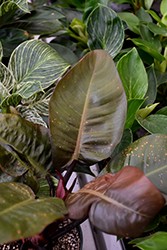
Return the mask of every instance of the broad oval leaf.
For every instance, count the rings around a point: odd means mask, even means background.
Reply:
[[[11,182],[7,182],[5,183],[0,183],[0,191],[1,189],[0,198],[1,203],[0,210],[0,244],[13,241],[18,240],[22,238],[26,238],[41,232],[46,226],[55,220],[65,217],[63,216],[68,213],[65,207],[63,200],[58,198],[43,198],[35,199],[35,195],[29,187],[23,184]]]
[[[139,19],[135,14],[126,12],[121,12],[119,13],[118,14],[118,15],[121,19],[122,20],[128,25],[129,29],[133,31],[134,33],[139,34]]]
[[[106,51],[100,50],[96,50],[89,53],[79,62],[60,80],[55,89],[51,98],[49,107],[51,139],[53,152],[55,159],[56,168],[61,168],[66,165],[69,165],[73,160],[77,160],[82,163],[91,165],[101,160],[110,156],[115,147],[119,142],[122,136],[126,113],[126,104],[127,106],[126,96],[119,76],[112,59]]]
[[[167,177],[167,135],[163,134],[156,134],[152,135],[146,136],[139,139],[123,150],[112,159],[107,166],[101,173],[116,173],[125,166],[131,165],[141,169],[144,173],[150,180],[163,194],[167,195],[167,185],[166,181]]]
[[[52,156],[50,142],[49,134],[49,130],[42,126],[36,125],[24,119],[18,115],[14,114],[0,114],[0,142],[5,143],[10,145],[19,152],[23,153],[27,158],[33,166],[35,174],[41,174],[45,176],[47,171],[51,170],[53,166],[52,163]]]
[[[11,55],[8,68],[10,69],[14,76],[17,83],[17,90],[29,82],[40,81],[42,88],[46,88],[56,81],[62,74],[66,72],[70,65],[53,49],[45,43],[37,40],[30,40],[23,43],[16,48]]]
[[[135,237],[141,234],[149,223],[165,204],[165,199],[158,190],[144,174],[141,170],[134,167],[129,166],[124,168],[116,174],[107,174],[97,178],[85,185],[84,187],[74,194],[68,195],[65,201],[66,206],[68,210],[70,218],[75,219],[82,218],[89,213],[89,217],[92,223],[101,230],[107,233],[114,234],[124,237]]]
[[[122,57],[119,61],[117,66],[118,72],[123,83],[126,94],[128,100],[133,99],[141,99],[145,96],[148,86],[148,81],[146,71],[141,59],[135,47],[132,50]],[[136,70],[136,65],[138,65],[138,66]]]
[[[124,30],[123,25],[120,19],[115,12],[107,7],[107,6],[100,5],[92,11],[88,18],[87,23],[87,32],[89,37],[88,41],[88,45],[91,51],[92,50],[99,49],[103,49],[107,51],[112,57],[112,58],[116,56],[121,49],[123,44],[124,38]]]

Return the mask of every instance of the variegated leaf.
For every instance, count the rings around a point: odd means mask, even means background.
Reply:
[[[34,94],[38,92],[42,91],[41,83],[38,81],[33,81],[29,82],[25,83],[27,84],[22,85],[16,93],[21,95],[23,99],[24,97],[25,99],[30,97]]]
[[[11,71],[2,63],[0,61],[0,81],[6,88],[9,92],[12,90],[15,84],[15,80],[13,75]]]
[[[3,49],[1,41],[0,43],[0,61],[2,61],[3,53]]]
[[[47,125],[41,117],[37,112],[35,109],[35,108],[27,106],[20,106],[22,105],[19,106],[16,108],[19,114],[25,119],[36,124],[47,127]]]

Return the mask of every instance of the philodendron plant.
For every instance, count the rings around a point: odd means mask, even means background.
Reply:
[[[162,191],[160,186],[155,187],[159,172],[158,168],[160,163],[155,157],[159,149],[159,159],[163,156],[162,164],[166,163],[166,136],[152,135],[135,150],[141,150],[138,159],[142,158],[144,163],[136,161],[130,162],[130,157],[124,165],[125,156],[130,155],[133,150],[125,149],[125,154],[121,153],[120,161],[113,161],[124,167],[118,173],[110,173],[112,169],[112,157],[108,172],[96,178],[73,195],[70,190],[66,191],[65,186],[77,163],[86,167],[102,161],[109,158],[122,137],[126,118],[127,102],[125,91],[114,63],[110,55],[105,50],[94,50],[84,57],[60,79],[54,90],[49,103],[49,128],[28,121],[21,117],[16,109],[10,106],[0,115],[0,143],[1,148],[0,159],[1,174],[0,193],[0,244],[26,238],[23,244],[26,250],[26,242],[31,242],[31,245],[27,245],[27,249],[35,247],[39,249],[43,249],[41,245],[54,238],[58,234],[56,221],[60,219],[71,218],[74,224],[81,221],[88,216],[94,225],[106,232],[120,236],[139,236],[165,204],[165,200],[160,191],[166,194],[165,186]],[[144,168],[153,165],[155,169],[151,181],[143,174],[142,163]],[[47,179],[51,189],[51,198],[43,189]],[[144,144],[149,145],[150,155],[148,155],[148,150],[143,150]],[[60,177],[59,183],[55,176],[55,169]],[[68,170],[63,178],[60,173],[65,170]],[[147,158],[152,159],[148,164]],[[57,190],[55,195],[53,187]],[[16,77],[21,72],[17,71]],[[49,81],[49,76],[45,81]]]

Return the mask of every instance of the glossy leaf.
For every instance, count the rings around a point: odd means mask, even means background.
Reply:
[[[16,48],[12,54],[10,58],[9,64],[9,68],[13,74],[17,83],[17,91],[21,87],[28,82],[36,81],[40,81],[43,89],[49,86],[53,83],[68,69],[69,65],[62,57],[58,55],[58,53],[45,43],[37,40],[31,40],[23,43]]]
[[[149,23],[153,22],[153,21],[150,15],[148,15],[150,14],[146,12],[143,8],[144,7],[139,7],[141,8],[137,11],[136,15],[139,19],[140,21]]]
[[[158,15],[152,10],[147,10],[147,11],[154,19],[156,21],[161,25],[159,26],[166,27],[164,23],[163,25],[163,23]]]
[[[164,0],[162,0],[160,6],[160,10],[162,14],[162,15],[166,15],[167,13],[167,2]]]
[[[124,129],[131,128],[133,124],[135,119],[135,115],[136,113],[143,103],[144,100],[142,99],[130,99],[132,100],[128,100],[127,111],[127,116]]]
[[[121,49],[123,44],[124,38],[124,31],[122,23],[120,19],[114,11],[105,6],[101,5],[100,5],[92,11],[88,18],[87,23],[87,32],[89,37],[88,44],[90,50],[100,49],[104,49],[105,50],[114,58],[118,53]]]
[[[137,50],[134,47],[132,50],[122,57],[119,61],[117,66],[118,72],[122,81],[126,94],[128,100],[135,99],[141,99],[145,96],[148,86],[148,81],[146,71],[144,66],[138,54]],[[137,70],[136,69],[136,65],[138,65]]]
[[[156,35],[162,35],[166,36],[167,34],[167,28],[163,27],[161,27],[153,23],[148,23],[148,26],[151,31]]]
[[[29,35],[25,30],[18,29],[14,28],[8,28],[4,29],[0,29],[0,38],[2,42],[4,53],[4,57],[9,57],[13,51],[19,44],[28,39]]]
[[[130,244],[136,244],[134,245],[140,249],[145,250],[150,250],[150,246],[152,250],[157,250],[157,249],[161,250],[165,250],[166,249],[167,233],[165,232],[158,231],[160,232],[156,232],[156,233],[146,237],[141,237],[143,238],[136,239],[130,242]]]
[[[73,160],[77,160],[82,163],[91,165],[109,156],[112,152],[120,140],[122,135],[126,113],[126,96],[121,82],[113,61],[109,54],[103,50],[96,50],[89,53],[70,70],[58,83],[54,91],[50,101],[50,126],[53,155],[55,159],[56,168],[62,168],[62,167],[70,164]]]
[[[154,134],[158,133],[167,134],[167,116],[165,115],[156,114],[152,115],[149,116],[144,119],[138,114],[136,115],[136,119],[141,126],[150,133]]]
[[[165,60],[165,57],[161,54],[159,52],[155,46],[151,43],[147,41],[140,39],[131,39],[132,42],[141,49],[143,50],[153,57],[159,61],[161,61]]]
[[[86,22],[86,20],[89,15],[93,9],[95,9],[98,5],[99,4],[106,5],[107,7],[108,0],[86,0],[85,3],[85,5],[83,17],[83,21]]]
[[[137,16],[132,13],[123,12],[119,12],[121,13],[118,13],[118,15],[121,19],[122,20],[126,22],[130,30],[132,30],[134,33],[139,34],[139,20]]]
[[[131,165],[135,166],[143,171],[143,172],[150,180],[162,193],[167,195],[167,185],[166,181],[167,175],[167,139],[167,135],[161,134],[156,134],[152,135],[146,136],[139,139],[133,143],[128,147],[118,154],[111,160],[106,168],[103,172],[104,174],[107,172],[116,173],[125,166]]]
[[[135,237],[140,235],[145,229],[148,224],[165,204],[165,199],[158,190],[148,179],[142,172],[140,169],[128,166],[124,168],[119,172],[115,174],[107,174],[97,178],[87,184],[81,189],[74,194],[69,194],[65,200],[65,203],[69,213],[69,217],[73,219],[78,219],[83,217],[89,213],[89,217],[92,223],[98,228],[104,232],[124,237]]]
[[[45,176],[47,172],[46,171],[52,169],[52,159],[50,141],[49,136],[49,132],[47,128],[34,124],[22,118],[18,115],[12,114],[0,114],[0,141],[4,143],[8,144],[12,146],[19,152],[24,154],[27,158],[29,162],[33,165],[33,169],[36,174],[41,174]]]
[[[6,183],[0,183],[1,194],[0,195],[1,204],[0,211],[0,242],[1,244],[21,239],[22,238],[26,238],[41,232],[46,226],[55,220],[63,218],[67,211],[62,200],[58,198],[43,198],[35,199],[35,195],[29,187],[23,184],[16,183],[12,182],[8,182]]]
[[[158,110],[156,113],[156,114],[160,114],[165,115],[167,116],[167,106],[163,108]]]
[[[159,103],[155,103],[153,104],[151,106],[151,104],[147,106],[144,108],[139,109],[136,114],[141,116],[142,119],[143,117],[143,119],[147,117],[152,111],[153,113],[153,111],[157,106]]]
[[[155,65],[152,65],[146,69],[148,77],[148,89],[145,95],[146,100],[144,101],[146,102],[144,102],[142,107],[144,107],[148,105],[149,104],[155,103],[154,102],[156,98],[157,92],[157,80],[155,75],[154,66]]]
[[[22,117],[28,121],[29,121],[42,126],[47,127],[47,125],[38,113],[37,113],[36,109],[32,107],[19,105],[20,106],[16,107],[16,109],[20,115]]]

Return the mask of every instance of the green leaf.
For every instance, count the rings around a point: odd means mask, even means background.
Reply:
[[[130,52],[123,56],[119,61],[117,66],[118,72],[123,83],[126,94],[128,100],[135,99],[141,99],[145,96],[148,86],[147,74],[146,73],[145,68],[138,54],[137,50],[134,47]],[[137,69],[136,67],[137,64]]]
[[[39,197],[50,196],[50,188],[48,183],[46,179],[42,178],[39,179],[40,187],[38,193],[36,194],[38,198]],[[50,176],[51,179],[54,185],[54,187],[57,187],[59,180],[52,176]]]
[[[69,165],[73,160],[77,160],[82,163],[91,165],[109,156],[118,142],[120,141],[124,125],[126,113],[126,96],[121,82],[113,61],[109,54],[103,50],[96,50],[89,53],[70,70],[58,83],[51,98],[49,108],[51,139],[52,143],[53,155],[55,158],[56,168],[61,168],[66,165]]]
[[[130,39],[133,43],[141,49],[148,53],[150,55],[154,58],[158,60],[158,61],[162,61],[166,59],[165,58],[162,54],[161,55],[155,46],[151,43],[147,41],[140,39]]]
[[[28,39],[29,34],[24,30],[13,28],[8,28],[4,29],[0,29],[0,40],[1,40],[4,52],[4,57],[10,57],[10,56],[13,51],[19,44]]]
[[[25,84],[21,86],[18,91],[15,92],[20,95],[21,95],[21,97],[26,99],[30,97],[38,92],[42,91],[41,83],[38,81],[33,81],[29,82],[23,83]]]
[[[5,97],[1,103],[0,107],[3,108],[8,108],[6,107],[11,106],[16,107],[20,102],[22,98],[19,94],[15,93],[17,94],[13,94]]]
[[[10,94],[5,86],[0,82],[0,105],[1,105],[2,100],[8,96],[10,95]]]
[[[167,106],[157,111],[156,114],[160,114],[165,115],[167,116]]]
[[[86,22],[86,20],[93,9],[95,9],[98,5],[99,4],[106,5],[107,7],[108,0],[86,0],[85,3],[85,5],[83,17],[83,21]]]
[[[167,13],[167,2],[164,0],[162,0],[160,6],[160,10],[162,15],[165,16]]]
[[[19,8],[25,12],[30,13],[29,9],[28,8],[28,1],[26,0],[12,0],[12,2],[14,2]]]
[[[138,116],[139,115],[144,119],[154,110],[159,103],[154,103],[156,104],[149,105],[144,108],[141,109],[137,111]]]
[[[24,119],[18,115],[14,114],[0,114],[0,142],[8,144],[15,148],[19,152],[25,155],[28,161],[33,165],[33,169],[36,174],[46,175],[47,171],[52,169],[52,158],[50,142],[49,136],[49,132],[47,128],[34,124]]]
[[[132,30],[134,33],[139,34],[139,20],[137,16],[132,13],[121,12],[119,13],[118,14],[118,15],[121,19],[122,20],[126,22],[130,30]]]
[[[146,69],[148,77],[148,89],[145,95],[146,100],[145,101],[142,106],[143,107],[147,106],[149,104],[155,103],[154,102],[156,98],[157,92],[157,82],[154,69],[154,65],[152,64],[151,66]]]
[[[156,233],[149,236],[137,239],[134,240],[130,242],[130,244],[134,244],[139,248],[143,250],[150,250],[150,245],[152,250],[157,250],[157,249],[161,250],[165,250],[166,249],[167,233],[165,232],[156,232]]]
[[[130,99],[129,101],[128,99],[127,112],[127,116],[124,129],[129,128],[131,128],[133,124],[135,119],[135,115],[137,111],[143,103],[144,101],[144,99]]]
[[[150,23],[152,22],[152,18],[151,17],[143,8],[142,6],[137,12],[136,15],[139,19],[139,20],[143,22]]]
[[[151,115],[147,117],[144,119],[139,115],[137,113],[136,118],[136,119],[141,126],[150,133],[154,134],[158,133],[167,134],[167,116],[165,115],[161,115],[157,114]]]
[[[69,213],[69,218],[76,219],[82,218],[89,213],[89,216],[91,223],[104,232],[124,237],[135,237],[141,234],[149,223],[165,204],[165,199],[154,185],[148,179],[141,170],[131,166],[129,166],[124,168],[119,172],[113,175],[109,173],[95,179],[87,184],[81,189],[74,194],[69,194],[65,200],[65,203]]]
[[[155,34],[153,35],[162,35],[166,36],[167,34],[167,28],[163,27],[161,27],[153,23],[149,23],[147,24],[149,29]]]
[[[34,96],[31,97],[31,98],[23,100],[22,101],[23,104],[28,103],[30,108],[31,107],[34,108],[37,112],[38,113],[42,115],[48,116],[49,114],[49,110],[48,105],[49,107],[49,101],[55,87],[56,86],[51,86],[46,90],[47,91],[43,93],[43,92],[38,93]]]
[[[1,202],[0,213],[0,242],[1,244],[21,239],[22,238],[26,238],[41,232],[46,226],[55,220],[63,218],[67,211],[62,200],[58,198],[43,198],[35,199],[35,195],[29,187],[23,184],[9,182],[7,183],[0,183],[1,194],[0,195]]]
[[[15,80],[12,73],[4,64],[0,62],[0,81],[1,83],[7,90],[9,92],[13,89],[15,84]]]
[[[111,160],[106,168],[101,172],[104,174],[107,172],[116,173],[125,166],[135,166],[143,171],[143,172],[150,180],[163,194],[167,195],[167,185],[166,181],[167,175],[167,134],[154,134],[152,135],[146,136],[139,139],[126,148],[118,154]]]
[[[115,147],[114,151],[111,156],[112,157],[121,151],[128,146],[133,142],[133,135],[131,129],[127,128],[129,129],[126,129],[124,130],[122,138],[119,144]]]
[[[19,105],[16,109],[20,115],[22,117],[28,121],[29,121],[42,126],[47,127],[47,125],[41,117],[37,112],[35,108],[32,107]]]
[[[31,40],[24,42],[15,49],[10,58],[9,64],[9,68],[13,74],[17,83],[17,91],[23,85],[28,82],[36,81],[40,81],[43,89],[49,86],[53,83],[69,68],[69,64],[54,50],[50,46],[43,42],[36,40]]]
[[[123,25],[120,19],[114,11],[105,6],[101,5],[100,5],[92,11],[88,18],[87,23],[87,32],[89,37],[88,44],[90,50],[101,49],[105,50],[114,58],[118,53],[121,49],[123,44],[124,38],[124,32]]]
[[[52,43],[48,44],[59,53],[60,56],[61,54],[62,58],[63,58],[71,65],[75,65],[73,64],[77,63],[78,59],[76,55],[75,55],[73,51],[66,47],[60,44]]]
[[[140,25],[140,34],[143,40],[147,41],[153,44],[157,49],[161,54],[162,47],[161,43],[157,35],[156,37],[149,29],[146,25]]]
[[[152,5],[154,0],[144,0],[144,5],[147,10],[149,10]]]
[[[158,15],[152,10],[147,10],[147,11],[154,19],[156,21],[161,25],[159,26],[166,27],[165,23],[164,25],[163,23]]]
[[[28,169],[28,167],[20,158],[16,151],[10,146],[6,144],[2,143],[0,143],[0,167],[3,171],[9,175],[13,176],[14,177],[22,176]]]
[[[157,87],[162,84],[167,82],[167,72],[162,73],[157,70],[155,70],[155,74],[157,79]]]

